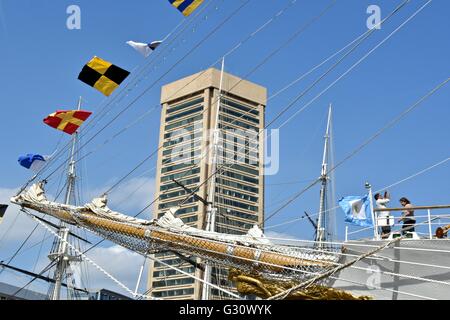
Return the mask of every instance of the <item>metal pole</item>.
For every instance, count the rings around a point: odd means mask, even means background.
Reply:
[[[319,214],[317,226],[317,236],[316,241],[317,245],[321,250],[323,247],[323,243],[326,239],[327,227],[325,221],[326,196],[328,180],[328,157],[330,134],[332,115],[332,105],[330,104],[328,117],[323,156],[322,168],[320,180],[322,181],[322,184],[320,194],[320,201]]]
[[[222,93],[224,76],[225,62],[225,57],[223,57],[222,62],[221,76],[219,90],[219,96],[217,102],[216,115],[214,125],[212,154],[212,175],[217,171],[218,153],[220,139],[219,118],[220,110],[222,99]],[[208,194],[207,221],[206,230],[211,232],[215,232],[216,218],[217,208],[214,207],[215,200],[216,182],[216,177],[213,177]],[[211,296],[211,287],[207,284],[211,283],[212,275],[212,269],[210,265],[206,264],[205,268],[204,277],[205,282],[202,289],[202,300],[210,300]]]
[[[376,240],[380,240],[379,237],[378,226],[377,215],[376,215],[374,210],[373,195],[372,186],[368,183],[366,183],[366,189],[368,189],[369,194],[369,198],[371,214],[374,225],[374,239]]]
[[[135,290],[135,299],[138,295],[138,293],[139,287],[143,273],[147,258],[145,258],[142,266],[141,266],[139,275]]]
[[[429,239],[432,240],[433,240],[432,229],[432,223],[431,210],[428,210],[428,218],[429,234]]]
[[[54,281],[55,279],[55,284],[53,292],[51,296],[51,300],[60,300],[62,283],[63,277],[69,265],[68,248],[67,243],[70,230],[62,223],[60,226],[59,234],[64,241],[57,240],[58,242],[57,251],[54,255],[50,255],[53,259],[58,261],[55,272]],[[67,180],[67,187],[65,201],[66,206],[70,204],[74,193],[76,176],[75,167],[75,156],[77,140],[77,133],[75,133],[72,139],[72,144]],[[80,96],[78,103],[77,110],[81,110],[82,99]]]

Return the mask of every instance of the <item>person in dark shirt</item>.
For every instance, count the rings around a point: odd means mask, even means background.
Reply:
[[[402,212],[402,217],[399,221],[399,222],[403,222],[403,226],[402,231],[403,235],[405,235],[411,232],[415,232],[416,218],[415,220],[414,212],[415,211],[410,209],[414,207],[413,206],[409,200],[404,197],[400,199],[400,203],[406,210]]]

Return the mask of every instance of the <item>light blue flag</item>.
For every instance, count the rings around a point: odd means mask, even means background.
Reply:
[[[339,202],[340,207],[342,208],[346,215],[346,222],[359,226],[364,227],[373,227],[374,223],[372,217],[370,200],[368,195],[364,197],[360,197],[352,196],[341,199]]]

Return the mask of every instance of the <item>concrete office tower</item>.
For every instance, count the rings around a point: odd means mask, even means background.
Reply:
[[[190,189],[195,190],[200,197],[207,199],[210,183],[203,184],[212,175],[212,132],[216,127],[217,112],[222,72],[212,68],[162,87],[161,101],[162,109],[156,190],[159,199],[154,206],[154,217],[158,218],[171,208],[177,206],[184,201],[176,216],[191,226],[204,229],[206,225],[207,206],[193,197],[184,202],[189,193],[175,183],[174,179]],[[246,234],[254,225],[263,223],[264,215],[264,170],[263,166],[264,152],[264,135],[256,137],[257,133],[264,128],[264,117],[267,98],[267,89],[229,74],[224,73],[223,78],[221,106],[219,116],[220,141],[218,150],[219,158],[217,166],[221,169],[215,177],[216,181],[214,207],[218,208],[215,231],[223,233],[238,234]],[[202,299],[202,283],[157,263],[151,263],[148,284],[154,297],[166,299]],[[202,278],[204,272],[169,251],[164,253],[157,253],[157,258],[184,271]],[[212,282],[222,287],[230,286],[227,280],[227,271],[213,266]],[[217,299],[225,296],[217,290],[212,289],[212,298]],[[196,257],[188,257],[195,261]]]

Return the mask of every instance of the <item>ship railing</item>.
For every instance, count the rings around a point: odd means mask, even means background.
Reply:
[[[450,209],[450,205],[446,206],[439,206],[417,207],[408,208],[408,211],[415,211],[414,219],[416,220],[415,228],[415,232],[410,232],[411,239],[427,239],[431,240],[436,239],[446,239],[450,234],[450,215],[448,212],[444,213],[437,213],[442,210]],[[403,223],[398,221],[401,217],[400,213],[405,211],[405,208],[390,208],[386,209],[374,209],[374,217],[376,217],[376,222],[375,226],[367,227],[360,227],[353,231],[351,231],[350,226],[347,226],[345,232],[345,241],[360,240],[362,236],[375,228],[375,232],[376,236],[374,240],[381,240],[387,236],[382,237],[381,231],[381,227],[389,225],[392,231],[389,237],[401,235],[403,230]],[[381,213],[384,213],[389,212],[389,220],[385,217],[379,217]],[[437,238],[437,231],[440,227],[441,233],[441,237]],[[424,212],[427,214],[416,214]]]

